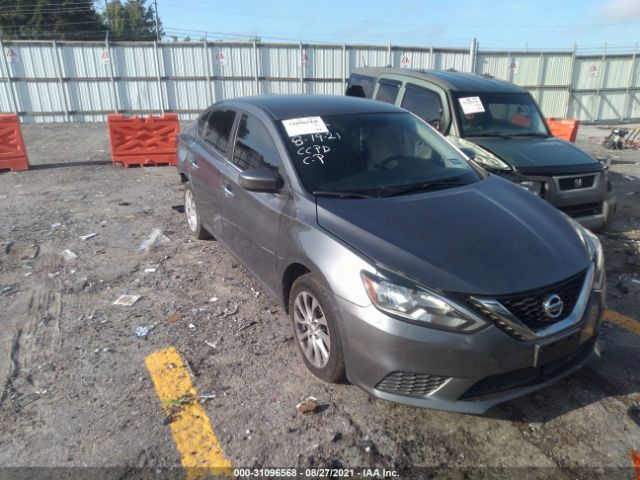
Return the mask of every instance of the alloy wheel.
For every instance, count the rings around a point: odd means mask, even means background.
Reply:
[[[294,302],[294,322],[297,339],[305,356],[309,362],[318,368],[323,368],[329,361],[331,341],[327,321],[322,308],[316,298],[309,291],[302,291],[297,296]]]

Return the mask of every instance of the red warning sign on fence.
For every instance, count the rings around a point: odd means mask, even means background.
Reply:
[[[216,59],[221,67],[227,65],[227,60],[226,56],[224,52],[220,51],[216,56]]]
[[[400,66],[401,64],[401,68],[410,68],[411,64],[411,62],[409,57],[406,53],[401,57]]]
[[[105,64],[109,64],[110,60],[109,50],[103,50],[100,57],[101,61]]]
[[[308,56],[306,51],[304,51],[302,55],[302,63],[305,67],[308,63]]]
[[[6,60],[7,58],[8,63],[12,64],[16,62],[17,62],[18,56],[16,51],[10,48],[7,48],[5,52]]]

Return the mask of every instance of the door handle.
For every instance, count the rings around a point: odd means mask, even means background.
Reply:
[[[225,197],[230,198],[236,197],[235,196],[229,185],[225,185],[224,188],[224,193]]]
[[[190,162],[193,167],[195,168],[199,168],[199,167],[198,163],[196,159],[192,157]]]

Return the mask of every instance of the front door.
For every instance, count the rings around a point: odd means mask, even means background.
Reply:
[[[232,163],[223,171],[224,217],[224,228],[228,235],[224,241],[249,270],[267,286],[273,287],[278,284],[275,271],[275,254],[278,238],[281,214],[290,196],[278,193],[252,192],[245,190],[239,186],[238,179],[241,172],[253,168],[266,167],[276,170],[284,178],[280,156],[271,135],[259,119],[247,113],[241,113],[233,152]]]

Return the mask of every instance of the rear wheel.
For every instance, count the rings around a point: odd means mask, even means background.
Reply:
[[[211,236],[202,225],[201,222],[194,196],[190,183],[186,183],[185,188],[184,197],[185,213],[190,231],[198,239],[203,239],[210,238]]]
[[[345,374],[345,368],[343,351],[336,318],[336,314],[328,291],[317,279],[313,274],[307,274],[300,277],[294,282],[289,299],[289,312],[297,345],[306,367],[315,375],[323,380],[333,383],[343,381]]]

